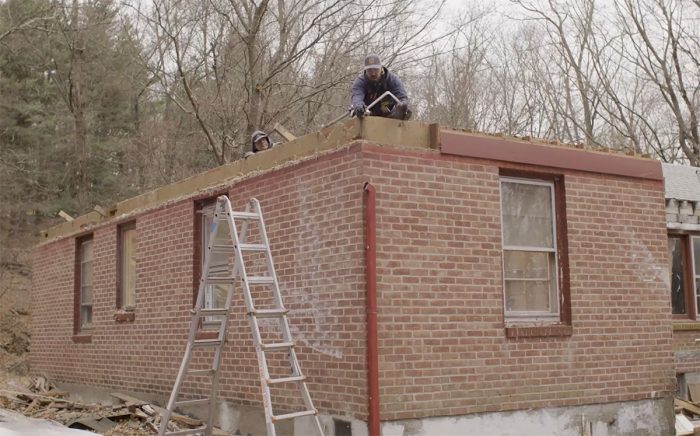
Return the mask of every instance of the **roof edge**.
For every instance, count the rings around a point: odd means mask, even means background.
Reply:
[[[442,153],[477,158],[606,174],[663,181],[661,162],[649,159],[578,148],[551,145],[530,140],[459,131],[441,127],[437,124],[396,120],[378,117],[368,117],[363,119],[350,119],[303,136],[267,151],[214,168],[204,172],[122,201],[106,209],[106,215],[92,211],[73,220],[50,227],[42,232],[41,244],[57,239],[82,232],[99,225],[114,221],[173,202],[197,196],[208,190],[221,187],[238,179],[314,158],[320,154],[350,146],[354,141],[361,140],[411,149],[438,150]]]
[[[152,209],[176,200],[181,200],[196,196],[207,190],[220,186],[239,178],[272,170],[290,163],[300,162],[315,157],[319,154],[349,146],[354,141],[363,139],[378,143],[421,149],[438,148],[439,136],[439,125],[433,124],[400,121],[375,117],[361,119],[350,119],[300,137],[264,152],[220,166],[119,202],[106,209],[106,216],[94,211],[78,217],[72,221],[58,224],[41,232],[41,244],[46,243],[50,241],[85,231],[90,228],[122,218],[134,213]]]
[[[473,134],[443,129],[440,133],[441,147],[441,153],[446,154],[556,168],[619,176],[658,181],[663,181],[662,167],[659,161],[648,158],[580,148],[548,144],[513,138]]]

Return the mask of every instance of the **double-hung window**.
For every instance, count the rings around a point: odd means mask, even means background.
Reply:
[[[533,322],[557,322],[561,320],[559,268],[559,256],[557,242],[557,224],[554,181],[520,178],[502,177],[500,183],[504,294],[504,305],[506,323]]]
[[[210,204],[202,208],[201,230],[201,251],[200,270],[204,275],[203,266],[207,248],[211,239],[211,232],[213,225],[213,219],[215,204]],[[204,304],[204,308],[224,308],[228,289],[227,285],[222,285],[205,285]],[[232,260],[230,256],[221,254],[216,254],[210,259],[209,272],[214,273],[224,274],[229,271]],[[218,226],[218,234],[228,234],[226,225],[223,223]],[[216,321],[217,317],[207,317],[204,321]]]
[[[79,308],[79,313],[78,317],[79,323],[79,330],[92,326],[93,300],[93,241],[91,237],[78,240],[77,245],[77,262],[78,264],[77,285]]]
[[[119,285],[118,308],[123,309],[134,309],[136,304],[136,296],[135,292],[136,286],[136,227],[134,221],[129,223],[118,226],[118,234],[119,260],[118,264],[119,272]]]

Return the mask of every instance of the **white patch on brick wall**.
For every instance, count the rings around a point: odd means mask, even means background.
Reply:
[[[312,217],[309,206],[315,195],[310,191],[311,184],[302,183],[296,185],[298,197],[296,203],[300,205],[301,212],[299,217],[300,225],[296,234],[299,239],[303,234],[310,235],[310,241],[298,241],[295,246],[309,248],[309,253],[305,256],[294,256],[298,259],[296,268],[308,275],[309,285],[304,284],[293,293],[282,291],[283,295],[290,295],[290,299],[303,309],[294,310],[290,312],[290,317],[312,318],[312,326],[306,325],[301,328],[293,323],[289,326],[294,338],[317,352],[339,359],[343,357],[342,348],[333,344],[337,339],[337,335],[332,327],[340,324],[337,316],[332,313],[339,308],[332,301],[316,299],[315,292],[321,291],[323,274],[320,270],[321,263],[324,259],[319,254],[323,246],[321,236],[329,237],[327,230],[322,229],[318,222],[319,217]]]
[[[670,289],[671,285],[670,280],[669,268],[666,262],[659,264],[649,250],[646,244],[637,238],[633,229],[626,226],[623,233],[627,235],[631,242],[632,248],[627,254],[630,264],[642,281],[647,283],[660,282],[664,284],[665,288]]]
[[[317,352],[339,359],[343,357],[342,349],[339,347],[328,344],[333,341],[334,337],[323,329],[322,326],[323,325],[315,315],[311,314],[312,318],[314,321],[314,338],[307,338],[305,332],[293,325],[290,325],[290,330],[294,339],[302,343]],[[295,311],[290,312],[290,316],[305,316],[301,314],[307,311]]]

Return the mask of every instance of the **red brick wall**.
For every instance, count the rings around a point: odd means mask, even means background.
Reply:
[[[689,330],[691,331],[674,331],[673,336],[673,346],[675,361],[675,368],[677,373],[685,373],[687,372],[696,373],[700,372],[700,353],[698,343],[694,341],[700,337],[700,331]]]
[[[504,330],[500,243],[499,163],[444,156],[434,153],[389,152],[370,147],[364,163],[377,190],[379,303],[380,391],[382,420],[644,399],[668,394],[673,387],[670,305],[667,286],[666,235],[662,183],[578,173],[564,173],[568,220],[573,336],[506,339]]]
[[[255,196],[261,201],[292,330],[299,346],[299,358],[315,403],[320,410],[366,419],[366,361],[362,203],[362,184],[369,179],[377,189],[380,394],[382,420],[642,399],[667,394],[673,387],[670,304],[666,282],[666,235],[662,183],[576,173],[564,173],[568,216],[573,332],[571,336],[507,339],[503,329],[498,163],[363,144],[241,182],[229,190],[235,209],[243,209],[243,200]],[[95,324],[90,345],[71,342],[74,242],[71,238],[37,247],[35,254],[34,319],[32,369],[68,381],[165,393],[171,389],[184,347],[192,298],[194,221],[193,199],[137,216],[137,309],[134,323],[114,323],[116,223],[93,232],[96,251]],[[248,404],[260,404],[257,366],[241,297],[236,296],[221,378],[223,396]],[[292,409],[291,392],[283,390],[276,406]],[[187,393],[203,392],[202,385],[188,384]]]
[[[364,304],[364,265],[361,162],[357,157],[358,146],[288,168],[244,181],[231,188],[230,195],[235,209],[244,210],[244,201],[254,196],[261,201],[285,305],[290,309],[289,321],[298,346],[297,353],[316,407],[326,412],[363,417],[366,413],[366,355]],[[188,200],[137,216],[137,273],[135,321],[115,323],[116,263],[116,223],[94,230],[95,261],[94,320],[90,343],[73,343],[72,338],[74,237],[36,247],[34,258],[32,372],[49,374],[59,380],[166,394],[170,392],[183,354],[188,330],[193,292],[194,200]],[[260,404],[261,398],[256,358],[241,295],[236,293],[221,374],[221,395],[244,404]],[[281,389],[273,394],[273,400],[279,409],[300,410],[299,393]],[[187,383],[185,393],[198,396],[205,393],[206,385],[201,378],[198,383]],[[200,363],[208,362],[204,354],[194,359]],[[282,370],[277,361],[272,368]]]

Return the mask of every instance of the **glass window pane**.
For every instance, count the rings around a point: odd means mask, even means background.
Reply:
[[[86,304],[91,304],[92,302],[92,287],[90,286],[83,286],[81,289],[81,303]]]
[[[81,285],[88,286],[92,285],[93,281],[93,269],[92,265],[93,265],[92,261],[81,264]]]
[[[122,236],[122,301],[122,307],[135,307],[135,285],[136,259],[135,261],[136,242],[135,238],[136,232],[134,228],[123,229]]]
[[[685,301],[685,289],[683,265],[683,249],[682,238],[669,238],[668,244],[669,246],[669,252],[671,267],[671,282],[672,314],[683,314],[687,313]]]
[[[217,228],[217,230],[216,234],[217,234],[216,238],[222,240],[230,240],[231,238],[228,224],[225,222],[220,222]],[[210,233],[214,226],[214,225],[213,222],[210,226]]]
[[[215,285],[214,289],[213,302],[213,307],[220,308],[225,307],[226,298],[228,290],[228,285]]]
[[[213,210],[207,209],[206,208],[203,210],[202,225],[201,231],[202,233],[202,260],[204,255],[204,250],[206,249],[210,236],[211,231],[213,226]]]
[[[88,240],[81,243],[81,262],[91,261],[93,257],[92,248],[92,240]]]
[[[692,237],[691,239],[693,244],[694,268],[695,273],[693,273],[697,276],[700,276],[700,238],[696,237]]]
[[[503,244],[507,246],[521,246],[554,248],[552,198],[551,186],[503,181],[501,187],[501,204],[502,208]]]
[[[527,311],[550,312],[552,308],[550,304],[550,283],[547,281],[534,281],[506,280],[506,311]]]
[[[695,287],[697,290],[699,285],[700,287],[700,279],[698,278],[696,278],[695,281]],[[700,307],[700,296],[699,298],[696,294],[696,308]]]
[[[85,306],[81,306],[81,326],[83,326],[90,325],[92,321],[92,306],[90,305],[83,305]]]
[[[205,290],[204,303],[204,307],[207,308],[214,308],[213,303],[214,285],[208,285],[203,289]]]
[[[504,251],[504,273],[506,279],[515,278],[520,278],[549,280],[550,276],[548,258],[551,253],[543,252],[509,251]]]

